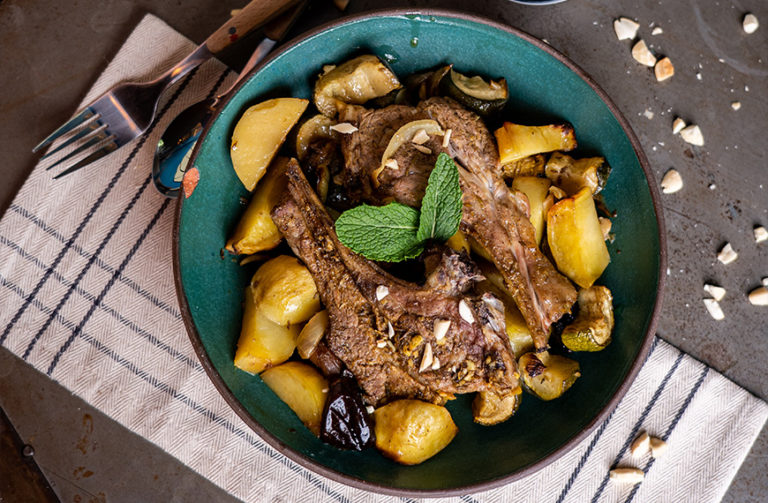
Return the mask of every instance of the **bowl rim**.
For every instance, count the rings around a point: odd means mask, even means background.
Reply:
[[[555,461],[578,445],[600,424],[604,422],[626,394],[649,354],[660,314],[666,277],[667,257],[666,233],[660,197],[651,169],[640,142],[627,120],[607,94],[592,77],[566,56],[541,40],[522,30],[478,15],[451,9],[392,8],[371,10],[339,18],[303,33],[282,45],[256,66],[228,95],[205,127],[193,149],[189,165],[194,166],[198,152],[216,118],[231,100],[251,78],[265,66],[300,43],[323,32],[343,25],[379,17],[431,16],[469,21],[487,26],[518,37],[546,52],[580,77],[602,100],[616,119],[629,140],[646,178],[657,222],[660,249],[657,294],[643,342],[623,381],[609,401],[581,431],[548,455],[516,472],[492,480],[443,489],[408,489],[392,487],[372,482],[334,470],[297,451],[277,438],[253,418],[228,387],[208,356],[197,329],[192,320],[192,313],[182,285],[179,249],[179,225],[185,197],[182,191],[177,201],[172,237],[174,282],[181,313],[192,346],[209,378],[227,403],[242,420],[270,446],[304,468],[347,486],[381,494],[405,497],[439,497],[458,496],[500,487],[533,474]]]

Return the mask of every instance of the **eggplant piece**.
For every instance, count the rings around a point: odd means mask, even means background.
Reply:
[[[497,81],[491,80],[486,81],[482,76],[467,76],[458,72],[451,68],[440,82],[440,89],[443,94],[455,100],[466,108],[470,109],[482,117],[487,118],[501,111],[507,103],[509,95],[507,83],[503,78]]]
[[[323,412],[320,435],[322,441],[342,449],[360,451],[375,444],[375,433],[372,419],[368,414],[363,404],[357,382],[351,371],[344,369],[339,376],[330,383],[329,391]]]
[[[589,288],[581,290],[578,297],[579,312],[574,321],[564,328],[561,338],[563,345],[573,351],[599,351],[605,348],[611,341],[611,336],[614,325],[614,318],[612,302],[612,295],[609,289],[603,286],[594,285]]]
[[[553,184],[561,188],[569,195],[573,195],[584,187],[588,187],[593,195],[598,194],[606,185],[611,169],[603,157],[598,157],[575,159],[561,152],[554,152],[546,163],[545,170],[546,177],[551,180]]]
[[[545,351],[538,353],[528,353],[520,357],[518,364],[525,389],[535,396],[543,400],[548,401],[559,397],[572,386],[577,379],[581,376],[578,362],[563,356],[553,355]]]

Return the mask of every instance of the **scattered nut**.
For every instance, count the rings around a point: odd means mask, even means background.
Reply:
[[[749,292],[748,298],[751,304],[758,306],[764,306],[768,305],[768,290],[765,286],[761,286]]]
[[[446,148],[448,147],[452,131],[450,128],[445,131],[442,143],[442,148]]]
[[[655,437],[650,437],[650,446],[651,454],[653,458],[658,458],[662,456],[666,451],[668,446],[666,442],[659,438]]]
[[[704,146],[704,141],[703,136],[700,129],[698,125],[689,125],[680,131],[680,134],[683,140],[690,144],[697,146]]]
[[[389,290],[387,289],[389,288],[384,285],[379,285],[376,289],[376,297],[378,301],[380,301],[384,298],[389,295]]]
[[[748,34],[754,33],[758,29],[759,25],[758,19],[755,15],[751,13],[747,13],[744,17],[742,23],[744,31]]]
[[[391,169],[395,169],[395,170],[399,168],[399,165],[396,159],[389,158],[384,164],[384,166]]]
[[[433,332],[436,340],[439,341],[443,339],[447,333],[450,326],[451,322],[450,320],[436,320],[433,326]]]
[[[633,46],[632,51],[632,55],[635,60],[639,63],[646,66],[653,67],[656,62],[656,57],[652,54],[643,40],[641,39]]]
[[[758,226],[753,229],[754,234],[755,242],[758,243],[768,240],[768,232],[765,227],[761,226]]]
[[[726,265],[731,263],[737,259],[738,255],[732,247],[730,243],[726,243],[719,252],[717,257],[719,261]]]
[[[610,479],[623,484],[636,484],[642,482],[644,478],[644,473],[642,470],[634,468],[617,468],[609,471]]]
[[[674,67],[671,61],[668,57],[664,57],[664,58],[658,61],[654,67],[654,71],[657,81],[661,82],[668,79],[674,75]]]
[[[726,290],[722,287],[710,284],[705,284],[703,288],[706,292],[710,294],[714,300],[718,301],[718,302],[722,300],[726,294]]]
[[[643,114],[647,119],[652,120],[655,114],[654,114],[652,110],[648,109],[646,109],[643,113]]]
[[[423,153],[428,155],[432,154],[432,150],[429,148],[422,145],[417,144],[413,144],[414,148]]]
[[[681,131],[686,127],[686,123],[680,118],[679,117],[674,120],[672,130],[673,134],[677,134]]]
[[[330,126],[331,130],[338,132],[342,134],[351,134],[359,130],[359,129],[350,123],[344,122]]]
[[[608,218],[602,217],[598,217],[598,219],[604,240],[607,240],[609,237],[610,231],[612,227],[612,221]]]
[[[741,108],[741,104],[739,101],[735,101],[731,103],[731,108],[735,111],[739,110]]]
[[[424,129],[419,129],[414,135],[411,141],[415,144],[421,145],[427,141],[428,141],[430,137]]]
[[[670,169],[664,176],[661,182],[662,192],[666,194],[671,194],[676,192],[682,189],[683,185],[683,181],[681,175],[674,169]]]
[[[431,344],[427,343],[424,350],[421,363],[419,368],[419,372],[423,372],[431,367],[433,363],[433,354]]]
[[[640,457],[644,455],[649,451],[650,445],[650,436],[643,430],[632,443],[630,447],[630,451],[633,457]]]
[[[463,298],[459,303],[459,314],[463,320],[470,324],[474,323],[474,317],[472,311],[469,306]]]
[[[763,285],[764,286],[768,288],[768,277],[765,277],[764,279],[763,277],[761,281]]]
[[[703,299],[703,301],[707,310],[714,320],[723,320],[725,316],[717,301],[713,299],[707,299]]]
[[[621,18],[614,20],[614,29],[618,39],[623,40],[627,39],[631,40],[635,38],[639,28],[639,24],[633,20],[622,16]]]
[[[655,36],[663,33],[663,29],[660,27],[656,27],[652,30],[651,34]]]

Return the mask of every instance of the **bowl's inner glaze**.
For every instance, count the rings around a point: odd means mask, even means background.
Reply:
[[[387,15],[357,19],[309,37],[283,52],[249,79],[219,113],[201,144],[194,165],[200,170],[200,183],[180,211],[178,235],[178,265],[183,293],[193,325],[192,338],[198,340],[226,389],[225,396],[253,427],[262,426],[271,445],[286,444],[289,456],[346,482],[364,481],[383,488],[423,491],[450,491],[502,480],[542,461],[584,430],[605,408],[625,379],[642,347],[651,321],[659,282],[660,250],[659,229],[647,180],[633,146],[615,116],[589,84],[551,54],[515,34],[468,19],[440,16]],[[614,169],[603,197],[607,207],[618,212],[613,221],[614,242],[608,246],[613,260],[598,283],[609,286],[614,296],[616,324],[612,345],[600,353],[575,355],[582,368],[582,377],[561,399],[545,403],[525,394],[518,414],[500,426],[484,427],[472,423],[469,397],[460,397],[448,406],[460,432],[445,450],[421,465],[406,468],[382,457],[375,449],[360,453],[340,451],[317,440],[259,378],[235,369],[232,359],[241,324],[243,290],[255,267],[241,267],[233,257],[219,255],[228,235],[243,211],[241,196],[248,196],[232,169],[228,150],[231,132],[238,117],[248,106],[269,97],[289,96],[310,98],[313,82],[324,64],[341,62],[365,50],[383,57],[400,76],[450,61],[462,73],[475,73],[507,79],[511,98],[505,118],[533,123],[550,119],[567,120],[574,125],[581,155],[601,154]]]

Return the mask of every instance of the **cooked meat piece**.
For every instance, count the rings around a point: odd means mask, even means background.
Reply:
[[[342,149],[345,159],[345,181],[363,187],[358,193],[364,200],[374,203],[393,199],[415,207],[419,205],[431,170],[440,151],[444,151],[454,159],[459,167],[464,206],[461,229],[487,251],[502,274],[508,288],[531,330],[537,349],[546,349],[551,324],[569,311],[576,299],[576,290],[540,251],[534,237],[534,230],[528,218],[528,201],[509,190],[501,177],[496,143],[480,118],[448,98],[429,98],[415,107],[400,106],[368,111],[358,107],[350,111],[347,120],[356,124],[359,131],[342,139]],[[379,166],[384,149],[395,130],[408,121],[427,118],[437,121],[444,130],[452,130],[448,146],[443,148],[441,143],[431,146],[433,154],[427,155],[409,148],[398,150],[398,170],[383,170],[378,187],[371,183],[371,173]],[[403,177],[401,182],[383,177]]]
[[[478,274],[461,259],[445,259],[431,276],[450,279],[435,280],[435,286],[420,287],[389,275],[373,263],[349,250],[338,241],[332,221],[294,160],[288,166],[288,192],[272,212],[272,218],[290,246],[311,272],[330,319],[329,332],[325,340],[328,347],[355,375],[369,404],[378,405],[399,398],[414,398],[441,404],[456,394],[492,389],[501,394],[514,393],[518,388],[516,363],[504,330],[502,302],[491,296],[480,298],[468,296],[461,293]],[[444,334],[438,329],[450,322]],[[448,272],[440,268],[456,268]],[[461,278],[466,273],[472,278]]]

